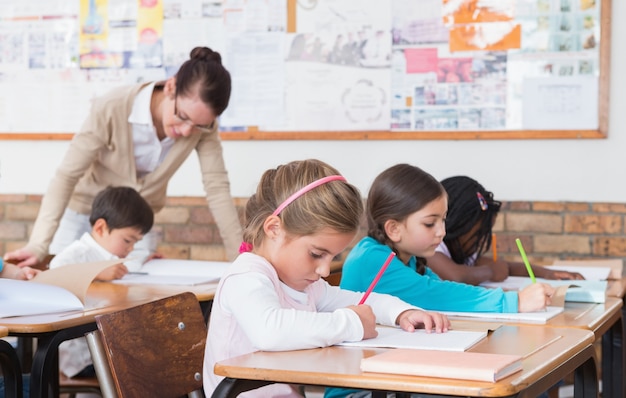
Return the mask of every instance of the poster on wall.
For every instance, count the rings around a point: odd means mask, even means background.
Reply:
[[[393,45],[391,129],[398,131],[461,131],[541,129],[597,129],[599,35],[599,1],[547,0],[507,0],[489,1],[467,0],[392,0],[393,13],[392,34]]]
[[[130,2],[123,0],[80,0],[79,28],[80,68],[133,68],[160,67],[163,63],[162,38],[163,12],[161,0],[140,0],[136,2]]]
[[[366,138],[440,137],[444,133],[472,133],[462,137],[477,138],[538,135],[553,138],[566,131],[569,137],[605,137],[608,123],[608,36],[600,33],[610,25],[610,0],[136,0],[0,0],[0,90],[20,93],[21,101],[0,100],[0,132],[73,133],[79,129],[93,98],[119,85],[166,79],[175,75],[194,47],[207,46],[220,53],[222,62],[231,74],[233,84],[229,106],[220,117],[221,133],[249,133],[247,139],[264,138],[264,131],[287,136],[342,138],[354,131]],[[23,104],[40,104],[40,110]]]

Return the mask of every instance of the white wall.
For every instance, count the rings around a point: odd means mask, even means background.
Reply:
[[[370,183],[379,172],[396,163],[412,163],[426,170],[439,179],[458,174],[465,174],[475,178],[502,200],[528,200],[606,202],[626,202],[626,73],[626,48],[621,40],[626,38],[626,24],[621,23],[626,17],[626,1],[612,0],[611,97],[609,131],[607,139],[581,140],[491,140],[469,141],[224,141],[225,157],[231,178],[232,194],[236,197],[246,197],[253,193],[260,175],[264,170],[292,160],[308,158],[318,158],[332,164],[366,195]],[[43,194],[49,181],[68,146],[68,142],[24,141],[0,141],[0,194],[15,193]],[[168,193],[172,196],[203,196],[196,157],[192,155],[171,182]]]

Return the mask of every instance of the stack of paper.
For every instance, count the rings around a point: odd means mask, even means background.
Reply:
[[[349,346],[397,348],[425,349],[447,351],[465,351],[478,342],[487,336],[487,331],[467,331],[453,330],[443,333],[438,333],[434,332],[428,333],[423,329],[419,329],[413,332],[407,332],[399,328],[381,326],[377,327],[378,337],[355,342],[347,342],[341,343],[338,345]]]
[[[361,360],[361,370],[367,372],[402,374],[417,376],[471,380],[491,382],[495,382],[522,369],[522,357],[517,355],[469,352],[446,352],[431,350],[393,349]]]
[[[545,268],[556,271],[564,271],[581,274],[586,280],[591,281],[603,281],[608,279],[611,275],[612,269],[609,267],[604,267],[600,266],[596,267],[590,266],[582,266],[554,265],[546,266]]]
[[[446,315],[451,319],[469,319],[481,321],[508,321],[520,323],[530,323],[545,324],[550,319],[563,312],[564,308],[562,307],[555,307],[549,306],[544,311],[517,313],[480,312],[462,312],[440,311],[439,312]]]
[[[557,267],[561,269],[576,272],[580,272],[581,267],[586,270],[580,273],[588,280],[593,280],[597,277],[591,276],[597,272],[604,272],[607,267],[610,271],[607,278],[599,277],[598,280],[609,279],[621,279],[623,275],[623,259],[609,259],[603,258],[601,259],[575,260],[555,260],[553,264],[548,267]],[[600,269],[605,269],[601,271],[588,271],[592,274],[589,278],[585,273],[589,268]]]
[[[227,262],[203,261],[175,259],[155,259],[145,263],[138,272],[129,273],[121,279],[113,281],[114,283],[127,284],[147,284],[170,285],[186,285],[190,286],[208,283],[217,282],[226,269],[231,263]]]

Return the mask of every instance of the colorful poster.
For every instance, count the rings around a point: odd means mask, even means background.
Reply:
[[[80,6],[79,29],[80,68],[148,68],[161,67],[163,63],[163,48],[162,44],[163,24],[163,11],[162,0],[139,0],[135,2],[129,2],[125,0],[81,0]]]

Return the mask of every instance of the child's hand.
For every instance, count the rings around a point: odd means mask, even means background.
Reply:
[[[148,256],[144,263],[154,259],[161,259],[165,257],[160,253],[156,252],[155,252]]]
[[[551,298],[555,291],[553,287],[547,284],[539,283],[534,283],[519,291],[518,296],[518,312],[530,312],[542,310],[547,306],[551,304]]]
[[[509,275],[509,268],[507,263],[503,261],[497,261],[489,264],[488,265],[492,272],[490,280],[495,282],[499,282],[505,280]]]
[[[19,278],[20,279],[29,280],[31,279],[42,271],[38,269],[31,268],[31,267],[26,266],[21,268],[21,274]]]
[[[102,271],[96,276],[96,280],[105,281],[109,281],[121,278],[128,273],[127,267],[123,264],[117,264],[110,267],[108,267]]]
[[[545,279],[558,280],[582,280],[586,279],[579,273],[559,270],[551,270],[544,267],[542,268],[546,271],[539,276]]]
[[[41,270],[35,269],[27,266],[23,267],[18,266],[10,263],[5,263],[4,268],[2,272],[2,277],[7,278],[19,280],[30,280],[36,275],[41,272]]]
[[[352,306],[346,307],[357,313],[360,319],[363,326],[364,332],[363,339],[367,339],[377,337],[378,334],[376,330],[376,319],[371,307],[368,305],[359,305],[357,306]]]
[[[437,333],[446,332],[450,327],[450,322],[446,315],[435,312],[428,312],[420,310],[408,310],[401,313],[396,320],[396,322],[404,331],[413,332],[419,325],[423,324],[426,332],[430,333],[434,328]]]

